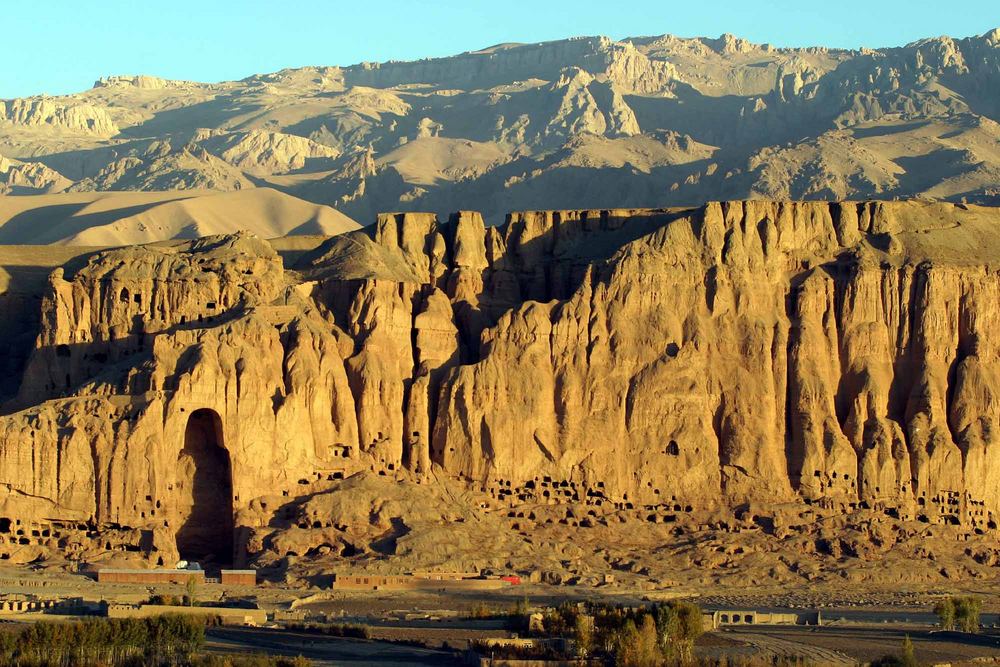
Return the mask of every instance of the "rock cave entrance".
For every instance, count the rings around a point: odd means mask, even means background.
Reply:
[[[229,454],[224,445],[221,419],[215,411],[210,409],[199,409],[190,414],[185,431],[183,448],[178,455],[175,488],[179,528],[176,535],[176,545],[181,558],[189,561],[210,562],[218,566],[231,564],[233,557],[233,531],[232,474]]]

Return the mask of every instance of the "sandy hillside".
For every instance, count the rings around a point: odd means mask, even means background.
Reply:
[[[135,244],[178,238],[189,238],[245,230],[264,238],[305,234],[333,235],[359,228],[358,224],[343,214],[327,206],[314,204],[268,188],[228,192],[198,191],[101,193],[82,192],[26,197],[0,197],[0,244],[65,244],[85,246],[105,246]]]

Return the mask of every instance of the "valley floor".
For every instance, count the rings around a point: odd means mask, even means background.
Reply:
[[[756,625],[721,627],[702,636],[695,649],[701,658],[734,660],[779,657],[804,659],[808,665],[860,665],[887,654],[899,653],[904,637],[909,636],[922,663],[989,664],[1000,661],[1000,578],[946,585],[897,585],[818,584],[812,587],[774,585],[757,587],[695,585],[655,591],[619,586],[585,586],[526,584],[498,591],[341,591],[267,583],[254,587],[226,587],[206,585],[197,592],[202,603],[252,603],[273,613],[276,622],[260,628],[217,627],[210,630],[205,651],[218,655],[261,653],[277,656],[304,656],[317,665],[410,665],[459,664],[458,653],[472,640],[513,636],[501,617],[521,604],[536,610],[569,601],[589,601],[638,606],[683,595],[707,610],[799,611],[819,608],[823,621],[821,626]],[[182,594],[182,587],[99,583],[79,574],[23,568],[0,569],[0,597],[29,596],[51,599],[79,596],[89,601],[137,603],[153,594]],[[935,602],[946,594],[973,594],[984,600],[980,634],[939,631],[932,609]],[[318,619],[327,623],[366,626],[367,639],[332,637],[301,630],[300,622]],[[54,614],[4,614],[0,618],[0,625],[10,628],[22,623],[63,618]]]

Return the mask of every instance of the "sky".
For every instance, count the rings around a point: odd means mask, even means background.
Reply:
[[[147,74],[170,78],[216,82],[305,65],[349,65],[364,61],[406,60],[449,55],[505,42],[535,42],[584,35],[606,35],[616,39],[641,35],[718,36],[724,32],[778,46],[824,46],[845,48],[899,46],[923,37],[945,35],[965,37],[1000,27],[1000,0],[836,0],[598,0],[353,0],[349,3],[338,0],[48,0],[44,2],[0,0],[0,98],[76,92],[89,88],[101,76],[116,74]]]

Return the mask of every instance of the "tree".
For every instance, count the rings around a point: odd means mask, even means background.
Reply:
[[[683,662],[688,662],[692,659],[694,643],[704,632],[702,621],[702,611],[697,605],[684,601],[671,601],[665,606],[658,607],[656,616],[659,645],[663,654]]]
[[[204,644],[205,618],[166,615],[142,619],[90,619],[76,623],[38,622],[20,632],[0,633],[0,664],[29,665],[107,665],[111,667],[140,664],[160,665],[190,664],[191,656]]]
[[[196,577],[192,576],[187,579],[185,586],[185,601],[187,606],[194,606],[198,588]]]
[[[659,647],[657,627],[653,618],[648,614],[643,614],[638,626],[632,619],[628,619],[622,628],[616,635],[614,643],[615,664],[620,667],[655,667],[662,664],[663,656]]]
[[[905,635],[902,647],[901,658],[902,667],[918,667],[919,663],[916,661],[914,646],[908,635]]]
[[[943,630],[953,630],[955,626],[955,620],[956,610],[953,598],[947,598],[940,601],[934,606],[933,611],[938,618],[940,625]]]
[[[937,603],[934,608],[934,613],[938,616],[942,629],[947,630],[957,629],[966,632],[974,633],[978,631],[980,624],[980,615],[982,602],[979,598],[972,596],[952,596]]]
[[[574,628],[574,638],[576,642],[577,651],[580,656],[585,657],[593,650],[593,618],[583,614],[579,614],[575,617]]]
[[[643,616],[639,631],[639,665],[646,667],[654,665],[660,665],[663,661],[663,655],[660,649],[658,639],[658,634],[654,618],[651,615],[647,614]]]
[[[955,610],[955,620],[960,630],[964,632],[973,633],[978,632],[980,625],[980,615],[982,604],[981,600],[973,596],[953,598]]]
[[[624,667],[633,664],[634,656],[634,648],[638,641],[638,630],[633,620],[627,619],[624,624],[614,635],[611,642],[615,660],[615,665],[619,667]]]

